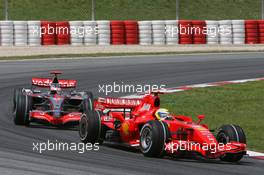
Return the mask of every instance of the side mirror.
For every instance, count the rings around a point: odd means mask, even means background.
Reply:
[[[202,120],[206,119],[205,118],[205,115],[198,115],[198,119],[199,119],[197,123],[198,124],[200,124]]]
[[[198,119],[201,120],[203,120],[205,117],[205,115],[198,115]]]

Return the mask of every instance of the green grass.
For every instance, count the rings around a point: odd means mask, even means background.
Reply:
[[[221,126],[223,124],[237,124],[241,126],[244,130],[246,134],[247,138],[248,147],[253,150],[260,151],[264,152],[264,136],[263,132],[264,128],[264,80],[259,82],[255,82],[233,85],[228,85],[220,87],[214,87],[197,89],[173,94],[163,95],[161,98],[162,102],[162,106],[168,108],[172,113],[179,114],[183,114],[191,117],[197,121],[197,115],[202,114],[207,115],[203,123],[208,124],[211,130]]]
[[[89,20],[91,16],[91,0],[9,0],[9,5],[10,19],[15,20],[85,20]],[[222,19],[260,19],[261,15],[261,0],[184,0],[180,0],[180,19],[215,19],[217,20]],[[175,19],[176,10],[175,9],[175,0],[101,0],[96,0],[96,19],[130,19],[143,20],[166,19]],[[4,19],[3,10],[3,4],[1,1],[0,6],[0,19]]]

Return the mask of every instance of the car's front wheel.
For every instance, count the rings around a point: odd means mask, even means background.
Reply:
[[[83,143],[90,143],[95,144],[93,143],[99,142],[101,129],[101,121],[100,117],[96,111],[87,111],[81,116],[79,130],[79,134],[80,138]]]
[[[14,123],[17,125],[24,125],[28,126],[30,124],[29,117],[29,113],[31,106],[31,98],[28,96],[24,94],[23,95],[22,89],[17,89],[14,91],[13,104],[13,109]]]
[[[144,156],[149,157],[160,157],[163,155],[164,147],[166,139],[165,140],[166,136],[165,130],[163,125],[160,121],[155,120],[151,121],[150,121],[143,126],[140,133],[140,149]]]
[[[246,144],[246,137],[244,132],[242,128],[236,125],[224,125],[220,127],[218,133],[216,137],[217,141],[220,143],[226,144],[232,141],[238,142]],[[238,153],[234,154],[228,153],[224,155],[219,158],[223,161],[232,162],[236,162],[240,161],[243,157],[244,153]]]

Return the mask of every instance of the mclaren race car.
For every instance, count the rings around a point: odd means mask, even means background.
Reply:
[[[139,148],[144,155],[148,157],[160,157],[164,155],[182,155],[188,153],[197,154],[207,159],[215,159],[219,158],[224,161],[235,162],[239,161],[246,153],[246,138],[242,128],[236,125],[224,125],[218,129],[218,132],[214,135],[209,129],[207,125],[200,123],[204,119],[204,115],[200,115],[197,122],[193,121],[191,117],[180,115],[172,115],[165,109],[160,108],[160,102],[159,93],[152,93],[145,96],[141,99],[109,98],[98,98],[94,103],[94,110],[81,117],[79,130],[79,134],[82,142],[87,143],[101,143],[105,142]]]
[[[32,78],[32,86],[30,89],[20,88],[14,90],[13,103],[13,109],[14,123],[17,125],[23,125],[27,126],[34,122],[38,123],[51,125],[56,126],[72,126],[79,125],[79,121],[82,115],[93,108],[93,100],[92,93],[88,92],[79,92],[75,91],[77,80],[59,80],[58,75],[62,73],[58,71],[54,71],[50,73],[55,77],[51,78]]]

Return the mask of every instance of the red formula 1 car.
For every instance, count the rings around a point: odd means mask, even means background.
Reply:
[[[76,80],[59,80],[57,75],[62,73],[58,71],[54,71],[50,73],[55,76],[52,78],[32,78],[32,88],[28,89],[22,88],[15,89],[13,99],[13,109],[14,123],[17,125],[24,125],[28,126],[32,122],[34,122],[56,126],[72,126],[79,125],[79,121],[83,113],[87,113],[87,111],[92,110],[92,104],[93,100],[92,93],[88,92],[77,92],[74,90],[76,86],[77,82]]]
[[[146,95],[141,99],[106,98],[100,98],[94,102],[96,111],[90,111],[87,115],[83,115],[80,121],[80,128],[79,133],[82,142],[86,143],[90,142],[91,143],[107,141],[112,143],[116,143],[134,147],[139,147],[141,151],[145,156],[152,157],[159,157],[165,155],[181,155],[187,153],[193,152],[203,156],[204,158],[213,159],[219,158],[224,161],[237,162],[246,154],[246,138],[244,132],[239,126],[233,125],[224,125],[220,127],[215,137],[205,124],[199,124],[203,120],[204,116],[198,116],[199,120],[198,122],[194,122],[190,117],[179,115],[170,115],[166,109],[160,108],[160,102],[159,93],[153,94]]]

